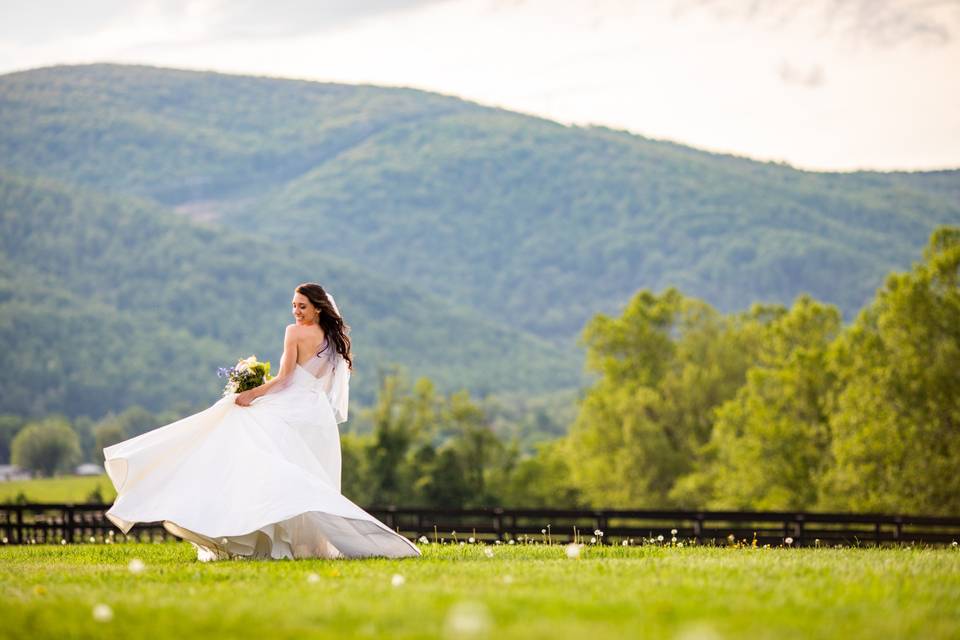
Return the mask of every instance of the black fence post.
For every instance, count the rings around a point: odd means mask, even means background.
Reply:
[[[63,537],[69,544],[74,542],[73,511],[72,505],[66,505],[63,511]]]

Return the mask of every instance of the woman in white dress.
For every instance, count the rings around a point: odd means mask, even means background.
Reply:
[[[317,283],[305,283],[296,288],[292,303],[295,322],[287,327],[278,375],[255,389],[225,396],[206,410],[103,449],[106,470],[118,494],[106,516],[126,534],[135,523],[162,521],[166,530],[194,544],[200,561],[238,557],[265,558],[421,556],[415,544],[374,518],[340,493],[341,456],[338,423],[347,420],[348,386],[352,363],[348,330],[332,297]]]

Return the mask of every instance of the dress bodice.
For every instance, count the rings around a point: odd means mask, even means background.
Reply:
[[[338,422],[344,422],[347,417],[349,370],[346,361],[326,338],[311,358],[302,364],[297,364],[291,377],[291,384],[315,392],[322,391],[327,395]]]

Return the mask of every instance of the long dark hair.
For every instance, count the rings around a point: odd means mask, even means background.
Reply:
[[[303,283],[296,287],[295,291],[307,297],[313,306],[319,310],[318,324],[324,331],[328,345],[333,344],[335,348],[344,358],[352,371],[351,340],[349,336],[350,326],[346,324],[331,304],[323,287],[316,283]]]

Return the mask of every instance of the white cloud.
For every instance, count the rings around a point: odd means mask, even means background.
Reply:
[[[808,168],[919,168],[960,166],[960,75],[952,71],[960,57],[960,39],[954,37],[956,3],[871,0],[876,13],[867,12],[868,0],[815,0],[772,3],[759,0],[652,0],[641,3],[618,0],[466,0],[345,3],[280,0],[270,3],[197,0],[190,2],[139,2],[107,19],[76,18],[75,30],[52,24],[56,37],[35,37],[27,43],[0,36],[0,71],[54,63],[108,60],[324,80],[419,87],[571,123],[597,123],[719,151],[790,162]]]

